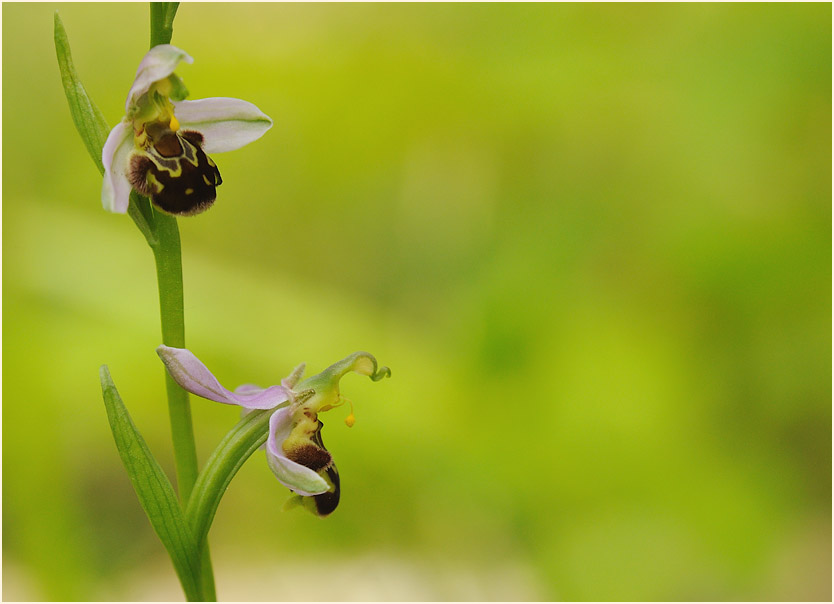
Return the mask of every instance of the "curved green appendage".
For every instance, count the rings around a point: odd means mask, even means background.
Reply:
[[[384,366],[373,372],[375,373],[369,376],[372,381],[376,382],[381,380],[387,377],[390,378],[392,374],[391,369],[386,366]]]
[[[100,370],[101,387],[109,422],[119,454],[140,502],[151,524],[170,556],[188,601],[204,601],[200,584],[201,569],[198,544],[191,531],[173,488],[163,470],[153,456],[131,418],[113,382],[107,367],[103,365]]]
[[[249,413],[232,428],[214,450],[197,479],[185,512],[186,519],[199,547],[203,546],[221,499],[232,479],[248,458],[266,442],[268,436],[269,420],[274,410],[263,410]]]
[[[386,366],[379,367],[376,358],[368,352],[360,351],[352,354],[326,368],[318,374],[307,378],[297,385],[298,390],[313,388],[319,393],[329,389],[334,389],[345,375],[350,372],[355,372],[361,375],[368,376],[372,381],[376,382],[391,375],[391,370]]]

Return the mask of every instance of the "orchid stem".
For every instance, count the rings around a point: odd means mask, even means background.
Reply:
[[[180,239],[176,218],[156,212],[154,226],[157,242],[152,248],[156,263],[162,332],[162,340],[165,345],[178,348],[185,348],[183,297],[183,286]],[[172,435],[176,469],[178,490],[181,501],[187,502],[197,477],[197,465],[196,448],[192,424],[189,395],[165,372]]]
[[[173,32],[173,22],[177,12],[179,3],[177,2],[151,2],[150,13],[151,48],[157,45],[170,43]]]
[[[170,347],[185,348],[183,285],[180,236],[176,218],[159,212],[153,212],[153,228],[155,236],[151,245],[155,259],[159,292],[161,326],[163,343]],[[179,496],[183,507],[187,504],[196,481],[198,468],[195,441],[188,393],[177,385],[167,372],[165,376]],[[150,47],[170,43],[173,31],[173,22],[179,3],[165,2],[150,2]],[[213,573],[208,546],[204,544],[201,557],[201,588],[203,601],[217,601]]]
[[[183,286],[180,237],[176,218],[159,212],[154,212],[153,228],[154,240],[152,247],[156,264],[160,306],[160,314],[163,343],[170,347],[185,348]],[[176,384],[166,370],[165,377],[179,496],[183,506],[187,505],[196,481],[198,468],[195,441],[188,393]],[[216,601],[216,594],[209,549],[205,543],[201,557],[201,577],[202,601]]]

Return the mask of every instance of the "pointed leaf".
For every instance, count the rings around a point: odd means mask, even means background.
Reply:
[[[102,174],[104,170],[102,162],[102,149],[110,131],[107,122],[102,113],[88,95],[78,76],[74,66],[66,33],[57,11],[54,17],[54,37],[57,57],[64,89],[74,123],[89,153]]]
[[[170,555],[188,601],[200,600],[200,556],[196,541],[185,521],[185,517],[172,486],[164,472],[153,456],[133,422],[117,391],[106,366],[101,366],[100,373],[102,391],[108,417],[117,448],[141,504],[155,531]]]

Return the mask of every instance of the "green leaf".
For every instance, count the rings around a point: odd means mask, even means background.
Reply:
[[[200,583],[200,557],[196,541],[186,523],[184,514],[169,480],[147,446],[124,405],[112,380],[107,366],[101,366],[100,373],[102,391],[108,417],[117,448],[141,504],[153,527],[169,554],[188,600],[193,601],[201,600]]]
[[[74,123],[90,155],[103,175],[104,169],[102,162],[102,150],[110,130],[106,120],[100,110],[89,97],[79,78],[74,66],[66,33],[57,11],[54,17],[54,37],[57,57],[64,89]]]

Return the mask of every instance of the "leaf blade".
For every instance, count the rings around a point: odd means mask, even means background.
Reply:
[[[189,601],[201,600],[200,586],[200,552],[172,486],[166,475],[153,456],[131,418],[112,380],[107,366],[101,366],[100,373],[102,391],[108,418],[118,451],[141,504],[155,531],[171,557],[178,576]]]
[[[72,58],[67,35],[59,15],[56,10],[54,17],[54,38],[58,62],[64,91],[69,105],[71,116],[88,152],[102,174],[104,170],[102,162],[102,149],[109,133],[110,129],[102,112],[90,98],[80,80],[76,71]]]

